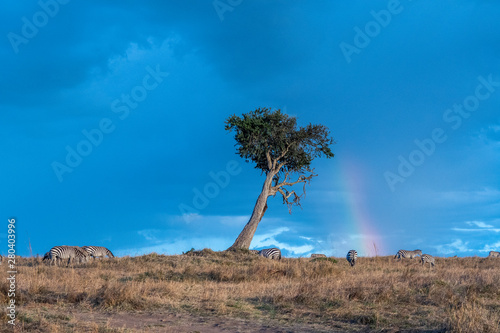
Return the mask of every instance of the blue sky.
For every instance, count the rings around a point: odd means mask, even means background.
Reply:
[[[354,247],[362,256],[395,254],[398,249],[416,249],[438,256],[485,256],[489,250],[500,250],[500,5],[495,1],[331,1],[197,1],[189,4],[181,1],[92,1],[44,0],[5,3],[0,19],[2,76],[0,80],[1,212],[5,222],[0,253],[6,254],[7,218],[17,217],[17,254],[29,255],[28,244],[40,255],[56,245],[104,245],[120,256],[154,252],[170,254],[208,247],[218,251],[230,246],[247,221],[263,184],[262,174],[235,154],[233,136],[224,131],[224,119],[263,107],[279,108],[298,119],[299,124],[325,124],[337,143],[332,147],[336,158],[315,160],[314,165],[319,176],[314,178],[300,207],[290,214],[279,198],[269,198],[269,208],[254,237],[252,248],[279,246],[287,256],[306,256],[313,253],[341,256]]]

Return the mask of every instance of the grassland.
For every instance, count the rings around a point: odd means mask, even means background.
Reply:
[[[359,258],[357,265],[352,269],[344,258],[286,259],[276,262],[244,252],[217,252],[202,250],[176,256],[168,256],[152,254],[139,257],[106,259],[72,267],[50,267],[37,258],[18,258],[18,271],[16,300],[19,306],[16,331],[25,332],[303,332],[500,332],[500,260],[496,258],[436,258],[436,268],[422,267],[416,259],[398,262],[391,257]],[[5,266],[0,266],[0,302],[6,305],[8,285]],[[2,325],[8,321],[3,312],[0,318]]]

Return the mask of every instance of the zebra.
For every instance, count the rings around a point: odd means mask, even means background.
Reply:
[[[64,246],[56,246],[52,248],[48,253],[47,259],[51,259],[51,263],[57,263],[57,259],[68,259],[67,265],[69,265],[72,259],[78,259],[80,263],[88,261],[88,254],[79,247],[73,246],[68,246],[62,245]],[[44,260],[46,259],[44,256]]]
[[[311,254],[311,256],[309,257],[314,258],[321,258],[319,257],[323,258],[326,258],[326,255],[324,254]]]
[[[434,257],[428,254],[424,254],[422,255],[421,256],[422,267],[423,266],[425,265],[425,263],[429,263],[429,268],[430,268],[432,264],[432,267],[436,266],[435,265],[435,261]]]
[[[84,246],[83,249],[85,251],[91,256],[95,259],[96,258],[101,257],[103,258],[107,256],[110,258],[114,257],[113,253],[108,249],[106,247],[96,246]]]
[[[346,258],[350,264],[352,268],[355,264],[357,260],[357,257],[358,255],[356,250],[351,250],[347,253]]]
[[[500,252],[496,251],[490,251],[488,257],[500,257]]]
[[[403,250],[399,250],[395,256],[394,255],[395,260],[397,257],[398,259],[407,258],[412,259],[418,256],[420,256],[422,255],[422,251],[418,249],[417,250],[411,251]]]
[[[265,257],[265,258],[281,260],[281,251],[277,248],[267,248],[269,249],[264,249],[258,252],[259,256]]]

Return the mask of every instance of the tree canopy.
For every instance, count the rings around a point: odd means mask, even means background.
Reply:
[[[227,119],[225,129],[236,132],[235,137],[238,154],[246,160],[255,162],[255,167],[267,173],[275,169],[275,167],[281,165],[280,172],[300,172],[311,171],[310,166],[313,159],[324,155],[329,158],[334,156],[330,148],[334,141],[329,136],[329,129],[323,125],[314,125],[310,124],[305,127],[297,127],[297,119],[281,112],[279,109],[273,112],[270,108],[260,108],[245,114],[241,117],[234,115]],[[277,161],[278,165],[271,165],[268,160]]]

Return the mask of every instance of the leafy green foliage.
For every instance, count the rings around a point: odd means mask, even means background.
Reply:
[[[237,153],[247,161],[252,161],[256,163],[256,167],[266,173],[273,171],[273,166],[270,167],[266,154],[270,155],[271,160],[277,160],[277,165],[283,164],[281,172],[300,172],[311,171],[310,166],[313,159],[325,155],[328,159],[334,156],[330,148],[334,141],[329,136],[329,129],[322,125],[314,125],[310,124],[305,127],[298,127],[296,117],[291,117],[283,113],[279,109],[274,111],[268,108],[259,108],[254,111],[244,114],[240,117],[235,115],[228,118],[225,123],[225,129],[229,131],[235,131]]]

